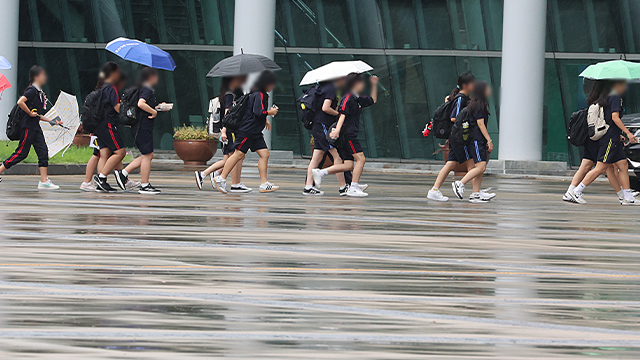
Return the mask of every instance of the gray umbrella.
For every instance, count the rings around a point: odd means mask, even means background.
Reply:
[[[237,76],[260,72],[267,70],[276,71],[282,69],[274,61],[262,55],[248,54],[242,53],[222,60],[213,67],[207,75],[207,77]]]

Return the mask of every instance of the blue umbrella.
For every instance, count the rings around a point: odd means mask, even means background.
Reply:
[[[0,56],[0,70],[7,69],[11,69],[12,67],[12,66],[6,58],[2,56]]]
[[[175,61],[169,53],[155,46],[137,40],[120,37],[111,41],[106,45],[105,49],[126,60],[158,69],[173,71],[176,67]]]

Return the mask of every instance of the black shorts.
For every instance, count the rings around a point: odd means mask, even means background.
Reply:
[[[363,150],[358,140],[358,139],[345,138],[341,142],[339,150],[339,154],[343,161],[354,161],[354,154],[361,153],[363,152]]]
[[[93,156],[101,157],[100,156],[100,152],[99,150],[94,148],[93,152]]]
[[[447,161],[454,161],[460,164],[464,163],[471,158],[470,156],[466,145],[458,144],[453,141],[449,141],[449,153]]]
[[[131,128],[132,137],[134,137],[136,146],[138,148],[142,155],[146,155],[150,154],[154,152],[153,129],[150,129],[142,127],[135,127]]]
[[[594,141],[589,139],[588,138],[585,144],[584,143],[582,158],[591,161],[595,163],[598,161],[598,157],[600,145],[598,141]]]
[[[314,150],[321,150],[326,152],[333,148],[327,139],[327,135],[329,130],[329,126],[319,122],[315,122],[312,129],[312,133],[314,140]]]
[[[222,149],[223,155],[229,155],[229,154],[234,152],[235,150],[234,144],[236,139],[235,134],[231,132],[227,132],[227,142],[226,144],[222,143]]]
[[[488,160],[487,151],[487,147],[486,143],[473,140],[466,145],[467,151],[471,159],[473,159],[474,163],[482,162],[486,162]]]
[[[235,150],[239,150],[246,154],[250,149],[252,152],[256,152],[262,149],[266,149],[267,147],[266,143],[262,134],[258,135],[250,136],[237,136],[235,141],[233,145]]]
[[[109,148],[113,152],[122,148],[123,142],[117,125],[109,123],[105,121],[95,129],[94,135],[98,137],[98,142],[100,149]]]
[[[598,159],[597,157],[598,162],[601,162],[609,164],[613,164],[626,159],[626,155],[624,151],[624,145],[622,141],[618,138],[613,138],[609,137],[600,139],[599,144]]]

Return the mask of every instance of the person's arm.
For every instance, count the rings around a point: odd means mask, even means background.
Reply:
[[[477,124],[482,134],[486,140],[487,141],[488,151],[492,152],[493,148],[493,144],[485,124],[485,119],[477,119]]]
[[[32,112],[28,107],[26,103],[28,100],[28,98],[27,97],[23,95],[18,99],[17,104],[19,107],[31,117],[37,117],[41,116],[39,115],[35,112]]]
[[[141,110],[150,114],[152,115],[148,116],[149,119],[153,119],[157,117],[158,113],[158,111],[149,106],[144,98],[140,98],[138,101],[137,105]],[[119,111],[119,109],[115,111]]]
[[[337,110],[333,109],[331,105],[332,105],[333,101],[332,99],[325,99],[322,106],[322,111],[327,114],[333,116],[338,116],[339,114],[339,112]]]
[[[373,76],[370,78],[371,84],[371,97],[373,100],[373,104],[377,103],[378,91],[378,85],[379,79],[377,76]]]
[[[459,97],[454,104],[453,109],[451,115],[451,122],[455,122],[456,119],[458,114],[459,114],[461,105],[462,99],[463,98]]]
[[[339,137],[341,130],[346,118],[346,116],[345,114],[341,114],[338,121],[335,129],[330,133],[330,137],[334,139],[336,139]]]
[[[626,126],[625,126],[620,117],[620,113],[618,112],[613,112],[612,115],[612,119],[616,126],[622,130],[627,136],[627,137],[632,144],[634,144],[638,143],[638,141],[634,134],[630,132]]]

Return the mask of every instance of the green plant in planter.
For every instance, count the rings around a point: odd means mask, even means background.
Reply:
[[[174,133],[173,138],[177,140],[213,140],[214,138],[210,136],[207,130],[203,127],[199,127],[189,126],[184,125],[178,128],[174,128]]]

